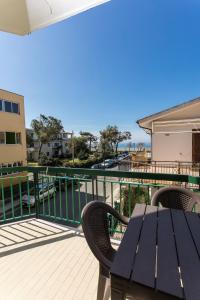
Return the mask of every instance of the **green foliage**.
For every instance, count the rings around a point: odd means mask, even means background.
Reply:
[[[108,139],[105,139],[101,138],[100,141],[100,147],[102,154],[102,158],[104,159],[110,155],[112,152],[113,154],[113,151],[109,142]]]
[[[90,151],[88,147],[87,140],[86,138],[81,136],[82,137],[73,137],[70,141],[69,139],[68,146],[71,153],[75,152],[74,153],[74,157],[77,157],[82,160],[85,159],[87,159],[89,157],[89,153]]]
[[[104,130],[100,131],[100,136],[101,134],[100,141],[103,154],[104,153],[111,151],[114,152],[114,150],[117,154],[119,144],[120,142],[131,139],[131,133],[128,131],[124,131],[126,132],[119,131],[118,127],[116,125],[114,126],[108,125]]]
[[[42,154],[39,159],[39,165],[44,166],[56,166],[58,167],[62,165],[62,161],[58,158],[49,158],[44,154]]]
[[[92,145],[95,146],[97,141],[97,137],[92,134],[93,133],[81,131],[80,133],[81,137],[84,137],[87,141],[89,145],[89,149],[91,153],[92,147]]]
[[[27,132],[26,133],[26,143],[27,147],[34,147],[34,141],[32,136]]]
[[[132,212],[134,208],[136,203],[146,203],[146,205],[149,201],[148,187],[134,186],[130,186],[130,190],[127,185],[125,188],[122,188],[121,193],[121,197],[123,205],[123,215],[127,216],[129,217]]]
[[[38,161],[39,165],[45,166],[47,164],[48,158],[46,155],[47,154],[41,154]]]
[[[88,152],[84,150],[80,150],[80,151],[77,156],[79,160],[84,160],[88,159],[89,155],[89,153]]]
[[[38,140],[40,144],[39,154],[39,158],[40,158],[42,145],[46,143],[47,143],[53,139],[57,138],[57,137],[63,130],[63,128],[61,120],[58,119],[51,116],[45,116],[42,113],[38,119],[33,119],[31,123],[31,127],[32,127],[34,131],[37,136]]]
[[[96,151],[96,152],[93,153],[94,158],[97,159],[101,158],[101,154]]]
[[[101,158],[88,158],[90,159],[82,160],[75,160],[74,162],[72,161],[67,161],[63,162],[63,166],[73,168],[89,168],[94,164],[96,164],[102,162]]]

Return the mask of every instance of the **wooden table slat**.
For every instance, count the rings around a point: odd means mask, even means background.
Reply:
[[[157,268],[156,289],[165,292],[180,298],[183,298],[183,290],[181,286],[180,279],[180,275],[178,269],[178,262],[175,243],[173,232],[172,220],[170,210],[165,208],[158,208],[158,218],[157,241],[158,248],[157,253]]]
[[[154,288],[155,286],[155,276],[156,254],[156,242],[157,220],[157,207],[153,206],[147,206],[140,239],[139,244],[139,249],[137,254],[135,258],[135,263],[133,267],[132,280],[138,283],[146,285],[146,286]]]
[[[186,212],[185,215],[189,226],[192,233],[193,238],[195,242],[199,256],[200,258],[200,217],[195,213]]]
[[[146,205],[139,205],[137,203],[134,209],[132,217],[128,225],[128,229],[126,231],[123,238],[118,250],[111,268],[111,274],[112,274],[128,279],[130,279],[132,268],[132,266],[137,247],[138,243],[139,236],[141,231],[141,227],[143,222],[143,218],[145,211]]]
[[[182,211],[171,209],[176,241],[179,260],[181,272],[181,276],[183,280],[183,285],[184,289],[185,297],[188,300],[200,299],[200,263],[198,254],[189,229],[187,224],[185,215]]]

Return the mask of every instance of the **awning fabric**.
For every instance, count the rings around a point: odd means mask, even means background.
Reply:
[[[63,20],[72,16],[109,1],[110,0],[0,0],[0,31],[3,31],[13,33],[20,35],[24,35],[36,30],[47,26]]]

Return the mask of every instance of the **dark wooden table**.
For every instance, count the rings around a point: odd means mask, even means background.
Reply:
[[[161,208],[141,204],[137,204],[135,208],[111,268],[111,300],[124,299],[124,293],[132,294],[137,299],[178,299],[196,300],[200,300],[200,216],[196,213],[186,213],[180,210]]]

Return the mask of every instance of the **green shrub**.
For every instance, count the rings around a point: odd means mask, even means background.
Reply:
[[[64,161],[63,164],[64,167],[77,168],[89,168],[94,164],[100,163],[102,161],[99,157],[98,159],[94,158],[90,158],[86,160],[77,160],[79,161],[75,160],[74,162],[72,161],[67,161],[69,162]]]
[[[81,150],[78,154],[78,159],[81,160],[87,160],[89,156],[89,153],[83,150]]]
[[[122,188],[121,193],[122,204],[123,210],[123,215],[128,216],[131,214],[134,208],[136,203],[146,203],[146,205],[149,201],[149,195],[148,188],[146,187],[136,186],[132,186],[131,185],[130,190],[127,185],[125,188]]]
[[[40,164],[38,165],[47,166],[60,166],[62,165],[62,161],[58,158],[49,158],[44,154],[42,154],[38,162]]]

